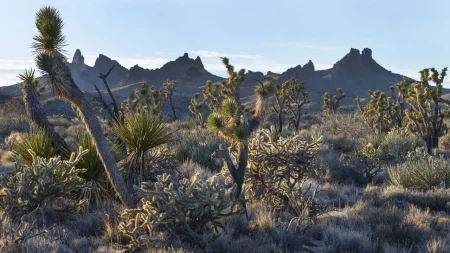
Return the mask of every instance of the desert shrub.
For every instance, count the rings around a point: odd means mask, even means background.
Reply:
[[[50,138],[48,136],[43,130],[39,129],[33,129],[31,132],[23,134],[17,141],[13,143],[13,147],[12,152],[14,154],[22,157],[22,162],[29,165],[34,161],[32,153],[39,157],[45,158],[47,159],[56,156],[56,151],[54,148]],[[28,151],[30,150],[33,152],[31,153]]]
[[[419,137],[412,135],[400,135],[394,132],[391,132],[383,137],[374,138],[370,138],[367,143],[362,149],[363,154],[367,157],[379,159],[384,162],[395,161],[393,160],[401,161],[405,160],[409,152],[414,152],[419,146],[420,148],[422,142]]]
[[[195,244],[205,246],[218,236],[213,230],[221,226],[219,219],[226,216],[237,214],[240,210],[241,204],[236,200],[232,198],[232,192],[236,191],[235,187],[227,189],[217,178],[212,178],[207,181],[202,181],[198,174],[189,179],[183,179],[178,182],[174,182],[171,176],[166,173],[157,177],[157,181],[153,183],[144,182],[139,191],[142,197],[141,204],[137,209],[128,209],[121,215],[122,221],[119,226],[120,231],[131,239],[130,247],[142,247],[148,239],[147,234],[154,230],[164,230],[180,238],[186,239]]]
[[[11,133],[16,131],[19,132],[25,132],[29,131],[30,127],[28,122],[24,114],[18,114],[17,112],[13,114],[11,113],[7,113],[3,111],[0,110],[0,140],[11,134]]]
[[[212,153],[219,148],[221,142],[219,138],[216,134],[213,134],[206,129],[194,129],[183,129],[179,130],[176,134],[176,140],[170,145],[170,149],[173,150],[175,158],[180,161],[184,161],[191,160],[196,163],[202,166],[207,168],[213,172],[217,172],[221,167],[220,163],[215,160],[211,158]]]
[[[335,136],[327,136],[326,140],[334,150],[340,151],[344,153],[349,153],[355,151],[357,147],[357,142],[354,138],[342,136],[343,135],[339,135]]]
[[[325,136],[342,136],[355,138],[359,138],[366,137],[368,134],[367,127],[357,114],[348,114],[340,113],[338,114],[334,114],[320,117],[321,124],[319,126],[320,131],[327,134]]]
[[[371,169],[375,169],[374,167],[370,167],[372,164],[362,158],[359,158],[355,156],[349,156],[341,153],[324,145],[324,146],[317,157],[318,170],[318,174],[317,179],[328,182],[339,183],[362,185],[367,184],[369,180],[366,177],[366,172],[370,172]]]
[[[85,171],[74,167],[86,152],[80,148],[77,153],[73,153],[68,160],[63,160],[59,157],[47,159],[39,157],[32,151],[29,152],[33,160],[32,164],[23,166],[20,160],[20,156],[17,156],[16,169],[14,173],[4,175],[0,175],[0,187],[5,194],[0,199],[0,208],[4,209],[5,213],[11,217],[19,217],[34,210],[38,207],[45,208],[51,207],[53,203],[64,198],[65,201],[73,199],[72,191],[81,190],[84,186],[85,181],[79,175]]]
[[[433,187],[438,187],[448,188],[450,185],[450,162],[446,159],[442,157],[435,157],[428,155],[419,155],[411,158],[404,162],[393,167],[388,170],[390,180],[393,185],[409,188],[422,189],[429,189]]]
[[[272,136],[276,131],[270,131],[265,129],[258,131],[249,143],[249,155],[248,172],[245,183],[253,199],[259,201],[263,201],[275,209],[286,208],[297,217],[295,220],[298,224],[302,223],[306,218],[316,215],[319,210],[315,198],[315,191],[311,190],[311,187],[304,188],[306,180],[315,175],[315,166],[314,159],[319,151],[320,139],[308,144],[298,136],[284,137]]]
[[[439,142],[439,147],[446,150],[450,150],[450,132],[449,132],[444,135],[440,137]]]

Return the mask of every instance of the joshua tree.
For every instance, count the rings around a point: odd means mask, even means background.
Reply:
[[[291,116],[290,118],[290,122],[294,127],[295,131],[299,129],[301,114],[301,110],[304,105],[310,102],[309,95],[304,86],[304,83],[297,83],[295,79],[291,79],[286,82],[287,98],[286,106],[287,110]]]
[[[204,127],[204,118],[203,113],[204,105],[204,101],[200,101],[199,98],[199,93],[196,93],[192,99],[191,98],[190,103],[191,103],[188,108],[191,113],[195,116],[199,124],[203,129]]]
[[[206,88],[203,92],[204,99],[204,103],[207,105],[211,112],[212,112],[219,108],[223,98],[221,96],[221,86],[217,84],[213,84],[209,79],[206,84]]]
[[[231,147],[230,151],[225,144],[221,144],[218,151],[213,154],[213,157],[219,158],[225,160],[225,165],[234,182],[237,186],[237,196],[240,195],[244,181],[244,176],[246,171],[248,158],[248,145],[247,141],[250,134],[254,127],[248,118],[249,114],[245,114],[240,101],[240,86],[244,79],[245,70],[241,69],[239,72],[235,72],[233,66],[229,64],[229,58],[222,58],[222,61],[226,68],[229,77],[221,83],[221,98],[222,102],[214,109],[207,119],[207,125],[209,129],[220,134],[220,135]],[[235,160],[232,159],[230,152],[233,153]]]
[[[145,83],[141,83],[141,90],[136,89],[130,96],[128,100],[122,103],[122,109],[129,111],[135,111],[139,107],[143,107],[148,109],[152,114],[156,115],[160,115],[161,108],[164,98],[164,92],[160,89],[155,89],[153,85],[151,86]]]
[[[397,96],[395,96],[395,89],[392,85],[390,88],[391,96],[387,96],[384,92],[377,91],[373,92],[369,90],[368,92],[370,100],[368,104],[363,108],[359,98],[356,98],[355,100],[359,109],[362,114],[362,118],[369,127],[377,134],[390,131],[391,129],[398,128],[402,128],[405,115],[405,111],[403,97],[406,91],[406,87],[411,83],[406,79],[396,85],[400,89]]]
[[[328,114],[336,114],[336,113],[340,106],[339,105],[341,99],[345,98],[346,94],[343,92],[341,88],[338,88],[337,90],[339,94],[339,96],[335,95],[332,98],[331,95],[329,92],[325,92],[323,95],[323,105],[322,107],[325,113]]]
[[[164,89],[164,95],[168,100],[170,104],[172,111],[173,115],[172,119],[174,120],[178,119],[177,118],[172,98],[175,91],[175,87],[177,83],[177,81],[171,81],[167,80],[163,85]]]
[[[34,36],[32,46],[36,55],[35,61],[39,69],[45,73],[48,81],[51,85],[54,93],[70,103],[75,107],[81,119],[84,123],[88,133],[92,140],[106,170],[106,172],[111,183],[122,202],[129,207],[136,207],[136,201],[129,192],[119,171],[115,160],[104,135],[100,124],[89,102],[82,91],[78,87],[75,83],[70,71],[66,64],[66,60],[64,48],[66,44],[65,36],[62,34],[63,22],[57,9],[50,7],[43,7],[37,12],[35,23],[40,35]]]
[[[69,147],[64,140],[54,129],[53,124],[48,121],[46,113],[42,107],[39,100],[37,87],[38,83],[34,76],[35,70],[26,71],[18,76],[22,82],[20,86],[23,94],[23,99],[28,118],[30,118],[32,127],[35,128],[41,128],[46,134],[50,139],[58,155],[68,158],[67,155],[71,152]]]
[[[438,147],[439,136],[442,135],[446,126],[443,121],[444,115],[441,111],[441,107],[440,103],[450,104],[450,101],[441,98],[443,88],[442,84],[446,75],[447,68],[442,69],[440,73],[434,68],[421,70],[421,81],[412,83],[409,89],[403,94],[405,101],[410,107],[410,109],[406,111],[406,115],[409,120],[409,126],[412,131],[419,134],[423,138],[426,143],[428,152],[431,152],[432,149]],[[429,81],[431,81],[435,84],[435,88],[430,86]],[[402,91],[400,83],[397,87],[401,91]]]
[[[275,94],[277,90],[276,86],[269,81],[261,82],[257,80],[255,80],[261,84],[257,86],[254,91],[256,98],[255,110],[254,115],[260,118],[261,120],[261,125],[265,125],[266,121],[267,121],[268,115],[267,109],[271,99],[270,96]]]

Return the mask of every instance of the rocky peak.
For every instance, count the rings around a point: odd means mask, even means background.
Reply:
[[[77,49],[75,52],[74,56],[73,57],[72,63],[73,63],[78,66],[80,65],[84,65],[84,57],[81,52],[80,49]]]
[[[200,57],[198,55],[194,61],[194,65],[195,65],[200,68],[203,69],[204,69],[204,66]]]
[[[363,57],[370,58],[371,60],[372,56],[372,50],[368,48],[364,48],[362,52]]]

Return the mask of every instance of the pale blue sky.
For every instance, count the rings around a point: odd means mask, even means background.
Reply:
[[[445,66],[450,66],[450,0],[417,1],[413,0],[282,0],[275,1],[263,0],[242,1],[234,0],[220,1],[208,0],[70,0],[39,1],[33,0],[0,0],[0,86],[17,82],[17,74],[33,66],[30,46],[32,37],[36,34],[34,15],[41,6],[50,5],[59,9],[65,22],[65,32],[69,45],[67,49],[70,59],[77,48],[81,49],[87,63],[92,65],[97,55],[101,53],[116,59],[128,68],[136,64],[149,68],[156,68],[186,52],[192,57],[200,55],[207,69],[217,75],[225,75],[218,56],[228,56],[236,66],[252,70],[281,72],[288,68],[312,60],[318,69],[328,68],[347,53],[353,47],[361,50],[365,47],[372,48],[374,59],[391,71],[417,78],[416,72],[423,68],[433,66],[440,69]]]

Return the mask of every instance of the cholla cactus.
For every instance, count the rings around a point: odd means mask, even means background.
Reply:
[[[192,99],[191,98],[190,103],[191,103],[188,108],[191,113],[196,117],[197,121],[202,128],[204,127],[204,118],[203,114],[204,104],[205,101],[200,101],[199,98],[199,93],[196,93]]]
[[[263,129],[255,133],[255,137],[249,142],[249,160],[248,171],[245,182],[246,188],[252,196],[254,201],[264,201],[273,208],[285,208],[297,216],[297,222],[299,222],[308,216],[314,216],[318,210],[314,199],[308,197],[310,189],[304,191],[303,187],[305,182],[315,174],[314,158],[318,154],[321,141],[321,137],[309,144],[298,135],[287,137],[280,137],[275,134],[276,130],[272,128],[271,130]],[[315,191],[312,195],[314,198]]]
[[[240,86],[244,79],[245,70],[241,69],[239,72],[235,72],[233,66],[229,64],[228,58],[221,58],[230,77],[226,80],[222,81],[221,88],[221,92],[222,100],[219,107],[213,110],[207,120],[207,125],[209,129],[220,134],[221,137],[231,146],[231,150],[223,143],[219,148],[219,150],[212,155],[215,158],[223,159],[228,170],[233,180],[237,185],[237,194],[240,194],[244,180],[245,171],[247,166],[248,148],[247,139],[255,127],[249,118],[251,114],[244,111],[240,101]],[[234,162],[230,155],[230,150],[235,157]]]
[[[290,119],[289,122],[292,127],[297,131],[299,128],[300,124],[301,112],[302,108],[305,104],[310,103],[309,94],[306,90],[303,82],[297,83],[295,79],[291,79],[286,82],[287,100],[285,105],[287,111],[290,115]]]
[[[0,200],[0,208],[4,209],[6,214],[12,217],[19,217],[34,210],[38,207],[45,208],[51,207],[52,203],[63,198],[67,201],[69,199],[74,200],[73,191],[81,190],[84,186],[85,182],[80,176],[85,170],[74,167],[82,158],[87,151],[82,151],[81,147],[77,153],[73,153],[68,160],[63,160],[59,157],[46,159],[37,156],[30,149],[30,153],[33,159],[33,163],[28,166],[22,166],[20,162],[20,157],[15,157],[17,160],[15,173],[7,175],[0,176],[0,184],[1,192],[7,193]]]
[[[323,96],[323,105],[322,107],[325,113],[328,114],[335,114],[339,108],[339,104],[341,99],[345,98],[346,94],[343,92],[341,88],[338,88],[337,90],[339,94],[339,96],[335,95],[332,98],[331,95],[329,92],[324,93]]]
[[[232,192],[237,191],[235,186],[228,189],[219,182],[218,178],[214,177],[207,181],[202,181],[198,173],[190,179],[184,178],[177,183],[173,181],[172,177],[168,174],[158,175],[156,183],[143,183],[139,193],[142,195],[141,205],[137,209],[126,209],[121,216],[123,220],[119,225],[119,230],[131,239],[131,247],[136,248],[144,245],[147,240],[146,235],[152,231],[161,229],[173,234],[180,238],[188,239],[204,247],[219,235],[213,231],[221,226],[219,219],[228,216],[236,214],[241,211],[239,202],[232,197]]]

